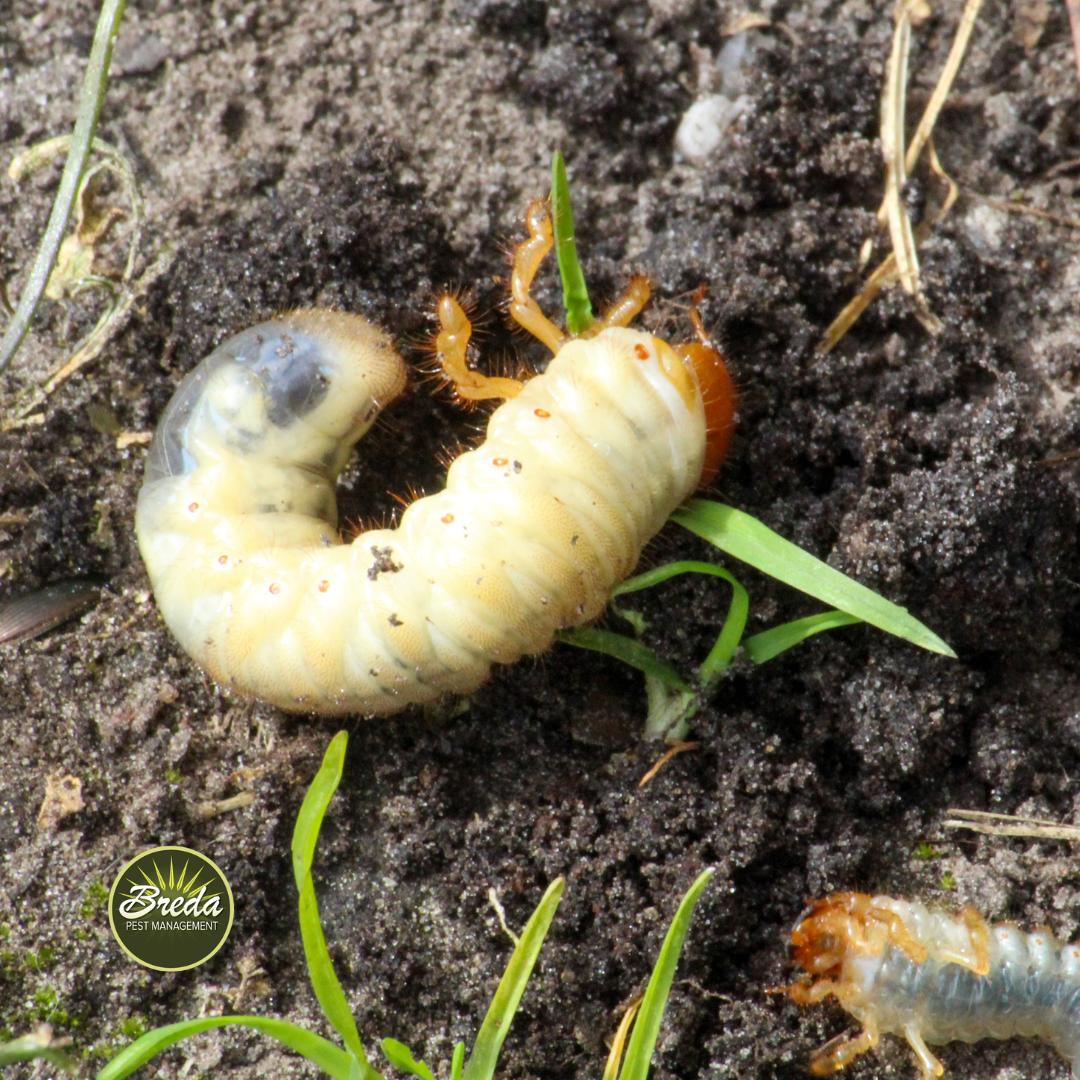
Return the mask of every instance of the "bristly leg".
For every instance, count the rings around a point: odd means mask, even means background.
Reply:
[[[651,293],[650,281],[643,275],[634,275],[631,279],[623,293],[581,337],[591,338],[610,327],[627,327],[646,305]]]
[[[509,306],[510,315],[518,324],[547,346],[553,354],[557,353],[567,339],[567,335],[545,316],[537,303],[530,295],[530,288],[541,263],[553,246],[553,234],[551,221],[544,203],[538,200],[531,203],[527,212],[529,239],[518,245],[514,253],[511,283],[512,300]]]
[[[859,1034],[850,1038],[844,1035],[839,1036],[827,1043],[814,1054],[810,1064],[810,1070],[815,1075],[827,1075],[841,1070],[878,1043],[879,1037],[876,1031],[868,1027]]]
[[[464,400],[509,399],[519,395],[523,384],[519,380],[502,377],[489,377],[469,368],[467,355],[472,326],[463,308],[453,296],[445,295],[438,301],[437,312],[441,329],[434,340],[437,359],[443,373],[453,384],[459,397]]]

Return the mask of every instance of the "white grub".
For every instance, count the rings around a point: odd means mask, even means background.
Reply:
[[[396,529],[369,529],[345,544],[338,531],[334,486],[354,444],[405,386],[405,368],[388,335],[358,316],[313,310],[289,313],[228,339],[186,377],[167,409],[151,446],[135,519],[139,542],[163,617],[189,654],[218,682],[239,694],[297,712],[391,714],[449,693],[469,694],[487,680],[492,666],[547,650],[557,630],[594,620],[669,515],[720,465],[734,425],[734,390],[722,357],[708,340],[695,309],[691,315],[699,340],[678,347],[627,326],[650,296],[647,280],[634,277],[622,299],[580,337],[569,338],[545,316],[528,292],[538,267],[554,243],[546,205],[535,201],[528,211],[529,238],[518,246],[513,264],[511,316],[555,354],[545,372],[526,381],[483,375],[469,364],[470,320],[452,295],[440,298],[433,352],[460,399],[504,401],[490,416],[485,442],[453,460],[444,490],[410,503]]]
[[[859,1035],[838,1037],[819,1049],[809,1064],[814,1075],[826,1075],[840,1070],[876,1044],[883,1033],[902,1034],[918,1057],[921,1080],[942,1076],[945,1069],[927,1047],[957,1040],[972,1043],[988,1038],[1039,1037],[1051,1043],[1072,1065],[1072,1076],[1080,1080],[1080,945],[1062,943],[1046,929],[1025,933],[1009,922],[990,925],[971,906],[954,913],[931,910],[920,902],[858,893],[839,893],[811,903],[792,934],[794,960],[808,975],[787,989],[795,1001],[808,1006],[832,996],[864,1026]]]

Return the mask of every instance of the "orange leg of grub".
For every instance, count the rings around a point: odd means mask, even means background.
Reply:
[[[893,943],[904,951],[913,960],[919,964],[927,959],[927,950],[911,936],[899,915],[887,909],[871,907],[868,912],[870,916],[886,924]]]
[[[966,959],[958,961],[971,969],[976,975],[983,976],[987,975],[989,971],[989,928],[984,918],[974,907],[967,905],[961,910],[961,916],[969,930],[972,945],[974,952],[974,964]]]
[[[839,984],[830,979],[821,979],[812,983],[807,981],[797,982],[785,988],[794,1002],[800,1005],[807,1006],[819,1003],[830,995],[835,993]]]
[[[635,275],[631,279],[621,297],[599,317],[581,337],[590,338],[610,327],[626,327],[643,308],[650,297],[650,282],[644,275]]]
[[[922,1072],[922,1080],[928,1080],[932,1077],[939,1077],[943,1075],[944,1068],[940,1061],[931,1053],[918,1029],[909,1024],[904,1029],[904,1034],[909,1044],[918,1056]]]
[[[878,1043],[879,1039],[877,1031],[867,1027],[858,1035],[850,1039],[845,1036],[840,1036],[821,1047],[814,1055],[810,1063],[810,1071],[815,1075],[827,1075],[842,1069]]]
[[[700,344],[705,347],[716,348],[706,331],[698,309],[707,294],[707,286],[703,283],[695,292],[690,308],[689,316]]]
[[[530,296],[530,287],[541,263],[553,245],[552,223],[543,202],[535,201],[528,207],[527,216],[529,239],[518,245],[514,253],[511,283],[512,298],[509,310],[512,318],[527,331],[546,345],[554,355],[566,340],[566,335],[544,315],[536,301]]]
[[[517,380],[500,377],[488,377],[469,368],[467,360],[467,349],[471,333],[471,324],[463,309],[452,296],[441,297],[437,309],[441,329],[436,338],[436,348],[437,358],[444,374],[454,385],[459,396],[464,400],[507,399],[515,397],[520,393],[523,384]]]

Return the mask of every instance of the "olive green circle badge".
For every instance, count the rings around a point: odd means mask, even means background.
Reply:
[[[113,934],[126,953],[143,966],[164,971],[184,970],[204,963],[224,944],[233,923],[234,904],[230,887],[222,871],[208,858],[196,851],[182,847],[160,847],[146,852],[129,862],[117,876],[109,896],[109,918]]]

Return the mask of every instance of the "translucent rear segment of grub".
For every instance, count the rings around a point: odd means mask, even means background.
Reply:
[[[167,411],[152,447],[137,517],[139,541],[163,616],[186,650],[223,686],[296,712],[387,714],[450,692],[469,693],[487,679],[492,665],[546,650],[556,629],[589,621],[603,611],[612,587],[632,571],[645,544],[698,483],[705,449],[705,412],[693,376],[671,381],[671,364],[687,371],[664,341],[621,327],[563,345],[549,367],[491,415],[486,442],[453,462],[444,491],[409,505],[397,530],[370,530],[343,546],[337,533],[333,485],[353,443],[404,383],[403,368],[384,333],[353,317],[303,312],[256,327],[226,342],[185,380]]]
[[[836,1071],[878,1042],[881,1033],[903,1034],[917,1055],[923,1080],[943,1074],[943,1067],[927,1046],[958,1040],[972,1043],[985,1038],[1040,1037],[1051,1043],[1072,1065],[1074,1078],[1080,1078],[1080,947],[1060,942],[1049,931],[1023,932],[1010,923],[990,926],[971,907],[954,914],[932,911],[920,903],[855,893],[844,893],[813,903],[793,932],[794,959],[810,976],[788,989],[798,1003],[813,1004],[833,995],[865,1028],[859,1035],[830,1041],[811,1060],[811,1071],[822,1076]]]
[[[291,513],[314,516],[336,528],[337,514],[333,486],[355,442],[368,430],[381,409],[402,392],[406,381],[405,367],[389,336],[360,317],[329,311],[303,309],[248,329],[224,342],[183,380],[160,422],[148,455],[142,499],[154,483],[200,472],[200,483],[213,469],[217,480],[214,503],[222,513]]]

